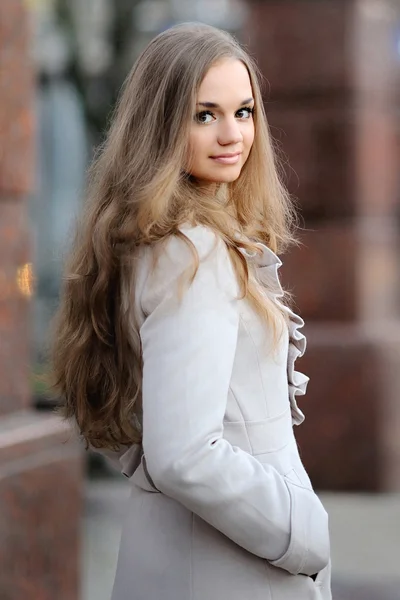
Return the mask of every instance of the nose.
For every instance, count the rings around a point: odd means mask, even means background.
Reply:
[[[237,144],[243,142],[243,136],[241,131],[239,122],[234,118],[229,119],[224,119],[220,124],[218,132],[218,141],[220,145],[224,146]]]

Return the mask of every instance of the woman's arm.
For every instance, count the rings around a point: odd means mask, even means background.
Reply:
[[[194,281],[179,302],[176,283],[183,266],[190,265],[191,255],[180,240],[171,241],[154,274],[149,276],[142,298],[142,308],[149,314],[141,329],[143,356],[143,447],[149,473],[158,489],[181,503],[248,551],[272,561],[277,560],[277,565],[291,572],[312,574],[324,568],[329,558],[329,537],[327,533],[327,516],[316,495],[311,491],[292,485],[271,466],[260,464],[254,457],[223,439],[223,422],[237,341],[239,318],[236,302],[238,287],[225,245],[220,240],[215,250],[210,252],[216,241],[214,234],[201,226],[188,232],[202,259]]]

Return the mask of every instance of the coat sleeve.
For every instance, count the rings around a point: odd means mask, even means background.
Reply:
[[[223,439],[223,423],[237,342],[239,319],[237,304],[238,286],[225,244],[204,228],[195,228],[189,235],[200,255],[200,265],[192,283],[179,301],[177,291],[177,280],[190,256],[183,248],[184,243],[172,242],[153,275],[149,277],[142,298],[142,308],[148,315],[141,329],[143,360],[143,448],[149,473],[156,487],[162,492],[178,501],[248,551],[263,558],[280,561],[279,566],[292,572],[307,572],[306,556],[310,540],[300,533],[294,541],[294,528],[301,529],[306,521],[314,518],[314,529],[322,525],[317,495],[307,490],[298,506],[299,495],[295,498],[284,477],[272,466],[259,463],[256,458]],[[323,568],[325,556],[308,566],[311,574]],[[301,512],[296,518],[302,520],[299,525],[293,523],[294,509]],[[290,550],[295,546],[296,555]]]

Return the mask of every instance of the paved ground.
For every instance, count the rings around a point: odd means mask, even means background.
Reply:
[[[332,546],[334,600],[400,600],[400,495],[377,495],[371,496],[359,495],[331,494],[323,493],[321,497],[330,514]],[[110,600],[111,591],[116,562],[122,518],[124,513],[124,500],[128,497],[129,483],[120,478],[89,481],[86,488],[86,500],[83,524],[83,555],[82,600]]]

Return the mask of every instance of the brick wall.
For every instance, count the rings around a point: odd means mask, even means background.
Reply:
[[[266,108],[273,135],[289,160],[287,176],[290,191],[299,201],[306,226],[300,237],[304,245],[285,257],[283,271],[284,284],[294,293],[297,306],[305,320],[309,346],[301,367],[311,378],[308,394],[301,404],[308,418],[296,432],[303,458],[317,487],[329,489],[400,490],[400,397],[399,244],[398,226],[399,192],[398,164],[399,160],[397,93],[400,73],[396,45],[400,12],[395,3],[387,1],[347,0],[316,2],[311,0],[261,1],[248,1],[249,16],[242,38],[255,55],[268,84],[265,95]]]
[[[34,71],[30,56],[30,22],[26,4],[20,0],[1,0],[0,5],[0,507],[0,599],[5,600],[20,600],[24,598],[40,598],[44,600],[75,600],[79,594],[79,551],[82,473],[81,449],[69,439],[65,429],[56,416],[38,414],[31,410],[29,334],[30,300],[34,290],[32,268],[30,261],[31,247],[26,197],[34,184]]]

